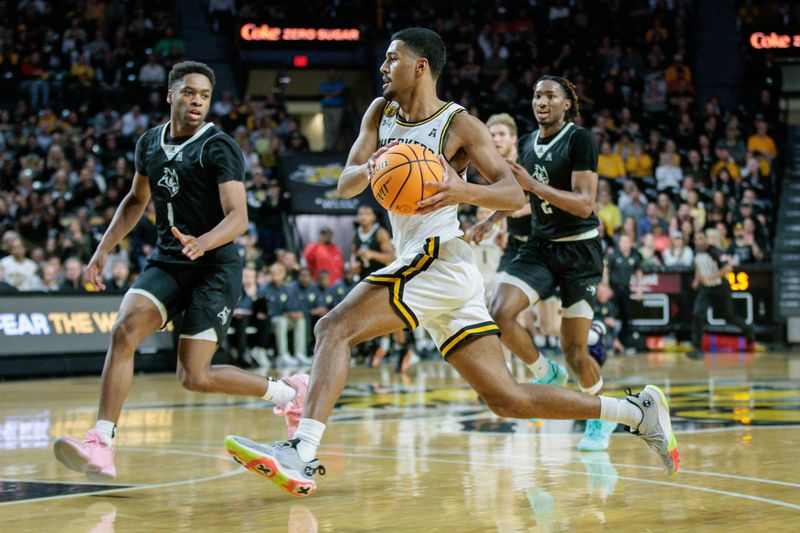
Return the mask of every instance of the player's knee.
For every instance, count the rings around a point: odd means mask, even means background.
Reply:
[[[111,338],[113,348],[122,350],[135,349],[137,344],[136,339],[137,333],[141,326],[133,313],[119,318],[112,327]]]
[[[498,416],[505,418],[512,418],[519,417],[519,407],[521,399],[517,391],[517,387],[490,393],[485,393],[481,395],[484,400],[491,411]]]
[[[566,361],[569,366],[574,368],[575,364],[588,357],[588,346],[586,342],[564,342],[563,349]]]
[[[504,305],[502,301],[498,299],[493,299],[490,304],[490,314],[492,318],[498,325],[502,329],[504,329],[516,320],[516,314],[508,306]]]
[[[179,365],[177,371],[177,376],[182,386],[189,391],[202,392],[208,391],[209,387],[209,383],[208,378],[205,372],[200,373],[187,371],[184,367]]]
[[[349,339],[350,337],[349,329],[343,321],[339,320],[337,314],[329,312],[318,321],[314,327],[314,335],[316,339],[331,338]]]

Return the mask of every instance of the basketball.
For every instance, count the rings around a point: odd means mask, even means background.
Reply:
[[[443,181],[444,170],[437,157],[432,151],[418,144],[400,144],[389,149],[376,160],[375,171],[371,181],[372,192],[380,205],[391,212],[402,215],[410,215],[417,212],[417,202],[431,196],[437,192],[434,188],[424,186],[425,182],[434,181]]]

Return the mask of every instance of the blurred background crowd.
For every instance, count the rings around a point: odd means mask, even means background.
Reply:
[[[744,64],[747,87],[741,106],[725,107],[715,96],[699,101],[694,87],[692,28],[694,21],[693,2],[674,0],[588,2],[584,0],[543,2],[508,1],[422,2],[410,9],[394,1],[311,1],[281,8],[267,3],[212,0],[203,6],[214,31],[226,33],[236,20],[333,19],[355,25],[382,50],[392,30],[421,24],[440,32],[448,46],[449,60],[440,80],[440,97],[458,102],[484,121],[493,113],[510,113],[521,135],[535,127],[529,104],[535,79],[548,73],[563,76],[575,82],[581,105],[580,124],[592,131],[598,145],[600,185],[597,208],[606,250],[611,256],[625,239],[643,269],[692,268],[694,233],[711,230],[715,244],[741,264],[769,261],[774,231],[775,183],[782,172],[778,102],[780,71],[769,58]],[[134,142],[149,128],[168,120],[165,81],[172,64],[188,58],[179,16],[182,2],[142,0],[25,1],[0,3],[0,258],[0,291],[94,291],[81,273],[132,179]],[[244,152],[251,230],[239,240],[246,252],[245,295],[236,316],[256,342],[237,337],[230,342],[242,352],[269,345],[276,357],[307,358],[313,321],[338,302],[361,276],[355,250],[341,249],[322,233],[318,242],[300,243],[286,227],[293,212],[278,165],[284,155],[306,153],[311,145],[277,89],[262,96],[218,89],[208,118],[233,136]],[[334,71],[318,92],[325,113],[325,148],[346,150],[355,136],[361,110],[353,108],[352,90]],[[154,212],[150,210],[112,255],[105,273],[111,291],[125,292],[155,244]],[[798,12],[785,3],[741,2],[741,25],[769,18],[797,23]],[[474,222],[475,210],[466,208],[460,213],[465,230]],[[377,67],[366,73],[375,79]]]

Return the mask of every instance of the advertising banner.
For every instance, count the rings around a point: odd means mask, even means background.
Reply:
[[[358,206],[365,202],[377,205],[369,188],[356,197],[348,199],[342,198],[337,191],[337,183],[347,157],[345,152],[321,152],[281,156],[280,162],[282,174],[284,178],[284,186],[291,196],[292,208],[295,214],[351,215],[356,213]]]
[[[39,354],[65,354],[105,352],[108,346],[111,329],[117,317],[117,311],[122,300],[122,295],[43,295],[23,294],[0,297],[0,357]],[[138,350],[152,352],[173,347],[171,322],[167,327],[168,331],[158,332],[144,341]]]

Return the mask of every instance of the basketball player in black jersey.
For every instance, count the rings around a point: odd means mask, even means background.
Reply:
[[[529,194],[533,214],[531,235],[500,278],[489,309],[502,331],[502,341],[532,369],[535,383],[565,385],[568,376],[565,368],[540,354],[527,332],[516,321],[517,315],[529,306],[549,297],[559,288],[562,301],[562,345],[568,365],[576,375],[582,391],[596,395],[602,391],[603,383],[598,363],[588,355],[587,339],[592,320],[597,286],[602,279],[603,261],[594,208],[597,186],[597,148],[589,131],[573,123],[578,114],[578,101],[573,84],[560,77],[544,76],[535,84],[532,105],[539,127],[537,132],[523,136],[518,143],[519,161],[508,160],[519,183]],[[616,424],[589,419],[584,437],[578,445],[584,452],[605,450]],[[507,214],[499,212],[492,215],[483,228],[473,232],[473,238],[480,240],[484,230]]]
[[[410,293],[432,305],[446,297],[449,307],[441,306],[427,316],[425,325],[439,326],[437,320],[452,322],[469,312],[489,316],[483,301],[482,280],[468,245],[455,236],[442,243],[437,238],[426,240],[426,253],[419,253],[414,266],[400,265],[394,286],[359,283],[343,301],[318,322],[314,362],[306,406],[294,439],[263,444],[233,434],[224,440],[228,452],[247,469],[264,477],[294,496],[308,496],[316,490],[315,474],[326,472],[316,455],[332,411],[345,386],[350,365],[350,349],[354,344],[405,328],[409,324],[401,317]],[[621,399],[589,395],[550,386],[517,383],[506,366],[493,322],[474,328],[459,328],[441,348],[447,361],[499,416],[521,418],[587,419],[596,418],[628,424],[660,458],[666,473],[673,476],[678,470],[678,449],[671,427],[667,399],[659,388],[648,384],[641,393]],[[381,145],[392,133],[381,138],[381,125],[385,120],[394,130],[400,121],[418,129],[408,135],[428,134],[425,123],[452,104],[440,100],[435,85],[446,64],[445,46],[439,34],[426,28],[407,28],[393,35],[380,70],[384,80],[384,95],[373,100],[362,119],[361,129],[338,181],[338,192],[345,197],[354,197],[368,187],[375,170],[375,161],[392,143]],[[417,203],[422,211],[410,217],[432,217],[412,220],[425,222],[443,212],[447,214],[432,231],[443,231],[457,223],[457,212],[451,208],[463,202],[498,210],[517,210],[524,204],[524,195],[513,180],[514,174],[497,152],[485,125],[466,112],[454,113],[439,151],[446,174],[436,187],[437,193]],[[468,184],[457,171],[471,163],[492,185]],[[392,117],[384,115],[388,104],[394,102]],[[577,199],[572,203],[588,205],[586,217],[594,205]],[[456,292],[450,280],[465,281]]]
[[[98,289],[104,289],[101,275],[110,251],[136,226],[151,199],[155,207],[158,237],[155,251],[131,289],[125,294],[112,332],[102,377],[98,422],[83,441],[61,436],[53,445],[56,458],[70,469],[87,474],[90,479],[109,480],[116,478],[112,440],[125,398],[132,383],[135,349],[146,338],[183,312],[178,355],[177,376],[186,389],[202,392],[219,392],[260,397],[275,402],[280,413],[286,415],[288,425],[301,414],[308,376],[295,376],[282,381],[270,381],[232,366],[210,364],[211,358],[227,334],[231,313],[241,293],[243,263],[238,246],[232,240],[246,231],[247,221],[243,155],[233,139],[206,121],[215,79],[213,71],[205,64],[189,61],[176,64],[169,75],[167,101],[170,105],[170,121],[147,131],[136,143],[135,173],[131,190],[124,198],[87,267],[87,276]]]

